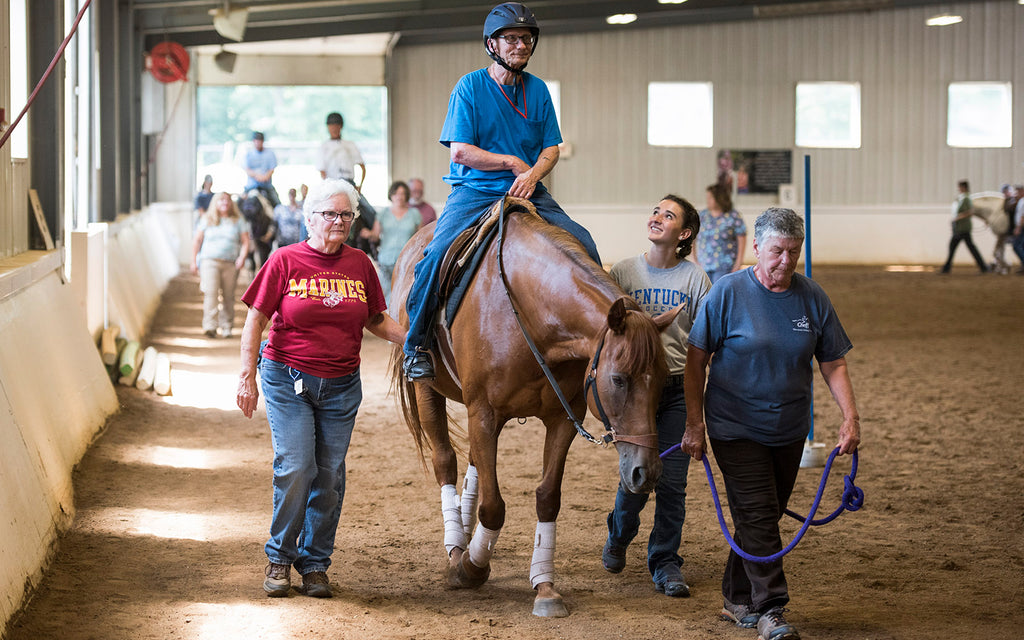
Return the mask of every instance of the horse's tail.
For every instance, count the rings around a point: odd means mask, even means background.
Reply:
[[[427,451],[434,449],[420,418],[415,384],[405,378],[402,365],[404,353],[401,345],[393,345],[389,366],[391,373],[391,390],[397,396],[403,418],[414,439],[421,463],[425,471],[427,470],[426,458]],[[468,449],[465,444],[467,437],[465,429],[461,428],[446,406],[442,412],[447,430],[447,440],[458,455],[467,456]],[[439,400],[443,400],[439,392],[426,388],[427,393],[437,394]]]
[[[394,344],[392,350],[389,365],[391,372],[391,391],[396,394],[403,418],[414,439],[421,463],[426,471],[425,450],[425,435],[419,417],[414,384],[405,378],[402,365],[404,356],[402,345]]]

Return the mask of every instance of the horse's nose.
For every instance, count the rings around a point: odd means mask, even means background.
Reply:
[[[631,486],[634,493],[648,493],[654,489],[660,476],[660,469],[652,469],[644,465],[637,465],[632,469],[631,476]]]

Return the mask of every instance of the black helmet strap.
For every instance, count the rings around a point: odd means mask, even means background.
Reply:
[[[520,75],[527,66],[528,62],[518,69],[513,68],[504,61],[490,46],[489,41],[492,38],[485,38],[485,49],[489,57],[509,72]],[[534,50],[531,48],[531,57]],[[535,47],[536,43],[535,40],[533,47]]]

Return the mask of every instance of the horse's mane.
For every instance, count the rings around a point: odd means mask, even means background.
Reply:
[[[624,337],[622,344],[627,345],[627,351],[621,355],[621,364],[628,371],[644,371],[660,368],[663,372],[667,370],[666,355],[657,331],[652,331],[653,324],[647,314],[637,308],[637,313],[626,314]]]
[[[628,352],[622,355],[622,363],[630,371],[643,371],[658,367],[667,369],[664,349],[656,331],[652,331],[652,322],[635,301],[624,292],[605,270],[588,256],[574,236],[564,229],[548,223],[535,214],[518,216],[519,220],[530,229],[567,257],[590,277],[593,281],[613,302],[620,298],[625,298],[627,309],[639,312],[634,314],[626,314],[624,344],[629,346]]]
[[[545,239],[550,245],[563,254],[588,275],[613,301],[625,295],[606,271],[589,257],[576,238],[569,232],[545,221],[531,207],[528,211],[531,215],[521,215],[517,218],[540,237]]]

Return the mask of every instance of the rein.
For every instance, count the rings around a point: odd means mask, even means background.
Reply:
[[[803,523],[793,540],[782,550],[768,556],[754,556],[742,550],[728,531],[717,489],[707,455],[702,457],[707,478],[715,506],[721,531],[734,552],[741,557],[749,561],[765,564],[777,561],[794,549],[810,526],[820,526],[830,522],[846,511],[857,511],[862,507],[864,499],[864,491],[854,484],[858,467],[859,455],[856,449],[852,455],[851,472],[844,477],[844,490],[839,507],[828,516],[817,520],[812,519],[818,510],[832,464],[839,452],[838,446],[831,453],[827,461],[809,513],[804,517],[788,509],[784,510],[785,514]],[[679,443],[659,455],[663,458],[681,448]]]
[[[558,383],[524,324],[516,307],[503,262],[503,247],[505,236],[505,201],[503,197],[498,226],[498,246],[497,257],[500,275],[515,318],[530,349],[578,434],[591,443],[605,445],[616,442],[625,442],[650,447],[646,442],[642,442],[637,439],[650,439],[650,436],[637,436],[621,435],[616,432],[602,406],[598,393],[596,382],[596,374],[600,355],[604,345],[604,334],[602,336],[597,349],[591,362],[591,366],[584,387],[584,398],[590,389],[593,389],[593,395],[599,415],[607,433],[600,438],[595,437],[584,428],[581,421],[575,415]]]

